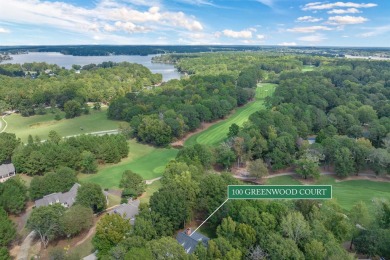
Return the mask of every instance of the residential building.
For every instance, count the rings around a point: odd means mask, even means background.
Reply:
[[[15,176],[16,175],[16,171],[14,166],[11,162],[10,164],[1,164],[0,167],[0,181],[1,183],[4,182],[10,178]]]
[[[109,212],[109,214],[117,214],[121,215],[124,219],[128,219],[133,226],[135,221],[135,216],[138,215],[139,211],[139,206],[140,202],[139,200],[135,200],[133,201],[129,201],[128,203],[124,204],[122,204],[118,206]]]
[[[196,247],[200,242],[203,246],[207,247],[208,246],[208,242],[210,239],[203,235],[197,232],[192,232],[190,228],[187,229],[187,230],[183,232],[179,232],[176,237],[177,242],[182,245],[187,254],[192,254]]]
[[[35,206],[38,207],[51,205],[56,203],[60,203],[63,206],[67,208],[72,206],[74,203],[76,199],[78,189],[81,185],[77,183],[75,183],[71,189],[67,192],[63,193],[54,193],[47,195],[42,198],[35,201]]]

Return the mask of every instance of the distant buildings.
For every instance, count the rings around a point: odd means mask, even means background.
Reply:
[[[109,212],[109,214],[117,214],[121,215],[124,219],[128,219],[133,226],[135,221],[135,216],[138,215],[139,211],[139,206],[140,202],[139,200],[135,200],[126,204],[122,204],[118,206],[114,209]]]
[[[14,166],[11,162],[10,164],[4,164],[0,165],[0,181],[1,183],[4,182],[10,178],[16,175],[16,171]]]
[[[176,237],[177,242],[182,245],[187,254],[192,254],[199,242],[200,243],[206,247],[208,246],[208,242],[210,239],[203,235],[195,231],[192,235],[191,232],[192,232],[190,228],[187,229],[187,230],[183,232],[179,232]]]
[[[42,198],[35,201],[35,207],[47,206],[52,204],[59,203],[63,206],[67,208],[72,206],[74,203],[76,199],[78,189],[81,185],[77,183],[75,183],[71,189],[67,192],[63,193],[54,193],[47,195]]]

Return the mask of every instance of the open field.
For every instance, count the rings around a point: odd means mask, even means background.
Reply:
[[[38,136],[42,139],[46,139],[50,131],[53,130],[57,131],[62,136],[66,136],[108,130],[118,129],[119,121],[108,120],[106,113],[107,109],[103,107],[101,111],[90,110],[90,114],[70,119],[64,119],[64,112],[58,110],[62,119],[58,121],[54,119],[55,115],[49,112],[45,115],[37,115],[29,117],[23,117],[19,114],[13,114],[4,118],[8,124],[6,132],[15,133],[23,142],[27,142],[28,135],[32,135],[33,137]]]
[[[170,160],[174,159],[178,151],[175,149],[155,148],[151,146],[138,143],[134,140],[130,140],[129,143],[130,150],[128,158],[123,159],[120,163],[113,165],[107,165],[101,166],[96,174],[80,174],[79,178],[81,182],[93,182],[98,184],[105,188],[117,189],[123,172],[126,170],[130,170],[142,176],[146,180],[155,178],[161,176],[165,168],[165,166]]]
[[[256,92],[256,100],[245,105],[237,109],[233,115],[226,119],[212,126],[206,130],[199,133],[190,137],[185,143],[186,146],[197,144],[216,145],[223,141],[225,139],[231,125],[234,123],[240,126],[242,126],[244,122],[246,122],[251,114],[259,110],[264,108],[263,102],[264,98],[272,94],[275,88],[276,84],[266,83],[262,83],[257,86]]]
[[[322,185],[332,185],[333,191],[333,197],[340,205],[340,206],[346,210],[350,210],[355,203],[362,201],[370,208],[372,205],[372,200],[376,198],[380,199],[384,198],[385,199],[390,200],[390,182],[380,182],[365,180],[358,180],[338,181],[332,176],[323,175],[313,184]],[[296,185],[301,183],[299,181],[290,176],[281,176],[279,177],[271,178],[267,180],[266,184],[271,185]]]

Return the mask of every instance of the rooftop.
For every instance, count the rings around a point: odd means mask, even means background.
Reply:
[[[187,229],[187,230],[183,232],[179,232],[176,237],[177,242],[182,245],[187,254],[191,254],[195,249],[199,242],[203,244],[203,246],[207,246],[210,239],[207,237],[197,232],[193,232],[191,235],[191,229]]]
[[[69,191],[64,193],[54,193],[47,195],[42,198],[35,201],[35,206],[38,207],[42,206],[46,206],[57,203],[61,203],[62,205],[66,207],[70,207],[74,204],[77,194],[78,189],[81,185],[77,183],[75,183]]]
[[[122,204],[117,207],[109,212],[109,214],[112,214],[113,213],[121,215],[124,219],[127,219],[131,221],[129,222],[133,225],[135,221],[135,216],[138,215],[139,211],[139,206],[140,202],[139,200],[135,200],[126,204]]]

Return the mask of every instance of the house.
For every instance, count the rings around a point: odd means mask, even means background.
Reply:
[[[139,211],[139,208],[140,200],[133,200],[135,201],[130,201],[126,204],[122,204],[117,207],[109,212],[109,214],[117,214],[121,215],[124,219],[128,219],[133,226],[135,221],[135,216],[138,215]]]
[[[11,162],[10,164],[4,164],[0,165],[0,181],[1,183],[4,182],[10,178],[16,175],[16,171],[14,166]]]
[[[187,230],[183,232],[179,232],[176,237],[177,242],[182,245],[187,254],[191,254],[195,249],[198,244],[198,243],[202,243],[202,245],[206,247],[208,246],[208,242],[210,239],[203,235],[197,232],[195,232],[191,233],[191,229],[189,227]]]
[[[77,183],[75,183],[71,189],[67,192],[63,193],[54,193],[47,195],[42,198],[35,201],[35,206],[38,207],[51,205],[56,203],[60,203],[63,206],[67,208],[72,206],[74,203],[76,199],[78,189],[81,185]]]

